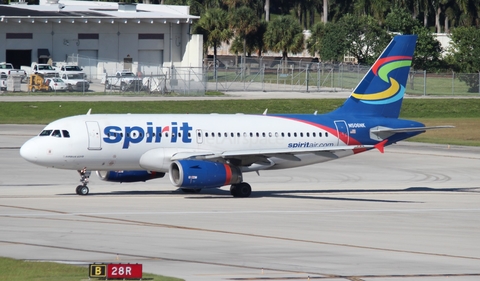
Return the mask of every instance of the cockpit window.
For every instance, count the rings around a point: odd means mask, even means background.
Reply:
[[[50,136],[50,135],[52,132],[52,130],[43,130],[40,134],[40,136]]]
[[[56,137],[60,137],[58,138],[62,137],[61,134],[60,130],[54,130],[52,134],[52,136]]]
[[[65,138],[70,138],[70,135],[68,131],[66,130],[62,130],[63,136]]]

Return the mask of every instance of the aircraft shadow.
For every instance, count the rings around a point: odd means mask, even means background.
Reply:
[[[412,201],[396,200],[359,198],[343,197],[338,195],[344,194],[357,195],[364,194],[387,193],[392,194],[410,192],[480,192],[480,187],[458,188],[441,188],[419,187],[411,187],[403,189],[342,189],[306,190],[282,190],[252,191],[250,198],[284,198],[299,199],[322,200],[345,201],[370,202],[389,203],[424,203],[420,201]],[[132,191],[92,192],[87,196],[144,196],[153,195],[155,196],[184,195],[186,199],[206,200],[209,199],[230,199],[235,200],[238,198],[233,198],[228,190],[222,189],[204,189],[199,193],[185,193],[180,190],[174,190],[144,191],[140,190]],[[73,193],[58,194],[56,195],[69,196],[79,196]]]

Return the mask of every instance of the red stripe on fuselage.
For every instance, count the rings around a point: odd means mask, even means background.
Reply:
[[[344,143],[348,145],[361,145],[361,143],[355,139],[354,139],[350,134],[349,139],[346,134],[340,133],[340,136],[338,133],[337,129],[334,129],[327,126],[312,122],[304,120],[292,118],[281,116],[274,116],[277,117],[284,118],[290,120],[296,121],[311,125],[324,130],[332,134],[338,138]],[[347,129],[348,131],[348,126]]]

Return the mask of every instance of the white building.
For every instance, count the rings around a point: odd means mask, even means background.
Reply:
[[[65,62],[70,55],[89,59],[82,61],[93,75],[110,74],[119,68],[129,68],[133,71],[142,71],[147,72],[154,68],[168,69],[172,67],[202,67],[202,36],[190,34],[191,23],[199,17],[189,15],[189,6],[158,5],[84,1],[54,0],[41,0],[40,5],[28,5],[21,3],[8,5],[0,5],[0,61],[10,62],[16,67],[23,65],[30,66],[32,62],[46,62],[51,59],[55,62]]]

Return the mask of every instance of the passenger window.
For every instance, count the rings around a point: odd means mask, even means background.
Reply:
[[[328,132],[325,132],[325,137],[328,137]]]
[[[313,137],[316,137],[316,133],[314,131],[312,134]]]
[[[301,137],[303,137],[303,133],[301,131],[300,136]]]
[[[291,133],[290,132],[286,134],[288,135],[286,136],[291,137]]]
[[[63,137],[68,138],[70,138],[70,135],[68,131],[66,130],[62,130],[63,136]]]
[[[322,137],[322,133],[320,131],[319,133],[319,137]]]
[[[297,137],[297,133],[295,131],[294,136],[295,137]]]

